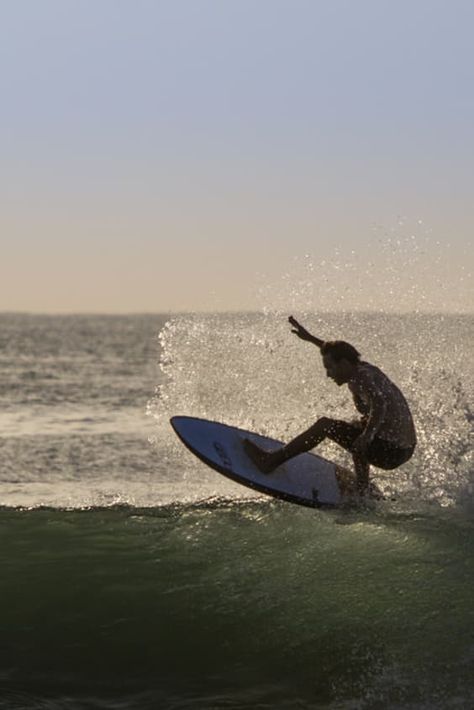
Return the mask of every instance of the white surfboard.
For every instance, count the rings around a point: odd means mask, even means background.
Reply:
[[[170,422],[177,435],[190,451],[209,466],[229,478],[255,490],[298,504],[313,507],[339,505],[342,501],[341,484],[353,475],[321,457],[311,453],[301,454],[278,467],[270,474],[262,473],[248,456],[243,447],[243,440],[248,439],[270,451],[282,446],[281,442],[247,431],[220,423],[187,416],[174,416]]]

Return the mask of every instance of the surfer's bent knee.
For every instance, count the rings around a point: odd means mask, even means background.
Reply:
[[[322,429],[325,431],[329,431],[334,423],[334,420],[328,417],[325,417],[325,416],[318,419],[314,426]]]

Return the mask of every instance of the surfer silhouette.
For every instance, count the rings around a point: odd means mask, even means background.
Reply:
[[[327,375],[339,386],[347,384],[353,398],[356,409],[362,415],[358,420],[350,422],[324,417],[317,420],[312,426],[280,449],[272,452],[265,451],[248,439],[244,440],[244,448],[251,459],[262,472],[269,474],[281,464],[297,455],[312,449],[327,438],[333,441],[352,454],[359,493],[364,494],[368,491],[370,465],[387,470],[395,469],[410,460],[416,445],[416,434],[411,412],[404,396],[395,384],[377,367],[360,359],[360,354],[352,345],[343,341],[326,342],[311,334],[291,315],[289,319],[294,334],[302,340],[316,345],[320,350]]]

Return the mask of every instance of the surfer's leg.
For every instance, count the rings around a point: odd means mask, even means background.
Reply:
[[[285,446],[273,452],[264,451],[255,444],[248,440],[244,440],[244,447],[247,453],[252,460],[263,473],[270,473],[280,465],[286,461],[301,453],[308,451],[319,443],[326,437],[327,427],[327,422],[332,421],[326,418],[321,418],[314,425],[291,441]]]
[[[354,469],[356,476],[358,494],[363,495],[367,493],[369,485],[369,480],[370,466],[366,457],[362,454],[353,452],[353,445],[355,441],[361,433],[364,425],[359,421],[348,423],[336,419],[328,434],[328,438],[336,442],[343,448],[351,453],[354,465]]]
[[[353,453],[352,455],[354,464],[354,468],[357,480],[357,489],[359,494],[363,495],[367,493],[369,486],[369,476],[370,468],[369,463],[365,457],[360,454]]]
[[[308,429],[277,451],[271,452],[264,451],[251,441],[245,439],[244,446],[247,454],[262,472],[269,473],[286,461],[298,455],[314,448],[326,438],[330,438],[344,448],[350,450],[353,442],[360,435],[361,429],[355,425],[326,417],[322,417]]]
[[[280,452],[286,454],[285,461],[295,455],[294,451],[301,453],[315,447],[325,438],[330,439],[352,454],[357,482],[357,488],[360,495],[366,494],[369,486],[369,479],[370,467],[367,458],[360,454],[352,451],[355,440],[360,436],[363,426],[360,422],[349,423],[344,421],[327,418],[321,418],[315,425],[284,447]],[[276,454],[280,454],[279,450]]]
[[[281,463],[292,458],[297,455],[308,451],[314,448],[326,438],[328,437],[335,440],[338,421],[327,417],[323,417],[305,431],[297,436],[281,449],[273,454],[275,460]]]

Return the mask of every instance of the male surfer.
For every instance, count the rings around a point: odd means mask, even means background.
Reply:
[[[346,384],[351,392],[356,408],[363,417],[351,423],[326,417],[320,418],[308,429],[280,449],[273,452],[264,451],[248,439],[244,441],[245,450],[260,470],[265,473],[270,473],[284,462],[315,447],[327,437],[352,454],[357,480],[357,487],[360,494],[364,494],[368,491],[370,465],[387,470],[395,469],[410,459],[416,446],[416,433],[410,409],[402,393],[390,379],[377,367],[361,360],[358,351],[349,343],[342,341],[326,342],[312,335],[290,315],[289,322],[293,327],[292,331],[302,340],[315,344],[320,350],[327,375],[339,386]]]

